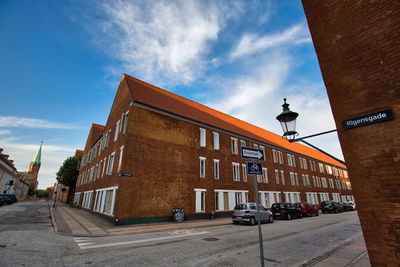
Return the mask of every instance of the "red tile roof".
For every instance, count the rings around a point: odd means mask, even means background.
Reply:
[[[243,121],[193,101],[157,87],[132,77],[124,73],[122,80],[125,79],[132,94],[135,101],[144,104],[182,116],[235,133],[279,147],[286,149],[329,163],[345,168],[343,164],[318,151],[298,143],[289,143],[287,140],[276,134]]]

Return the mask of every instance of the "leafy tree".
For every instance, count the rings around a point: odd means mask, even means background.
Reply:
[[[28,195],[28,196],[32,196],[36,194],[36,190],[35,189],[34,184],[29,184]]]
[[[52,189],[53,188],[49,187],[44,190],[40,190],[42,189],[37,190],[37,197],[40,198],[48,198],[50,196]]]
[[[70,157],[65,160],[57,173],[57,181],[60,183],[66,185],[64,186],[69,186],[69,193],[67,199],[67,203],[70,203],[72,199],[72,196],[75,190],[75,187],[79,171],[78,168],[79,160],[80,162],[80,158]]]

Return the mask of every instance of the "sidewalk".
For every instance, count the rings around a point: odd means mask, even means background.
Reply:
[[[168,222],[160,223],[143,224],[120,226],[115,226],[104,219],[84,209],[77,209],[65,204],[58,204],[55,210],[49,201],[49,208],[54,228],[57,233],[78,237],[87,236],[95,237],[98,236],[110,236],[130,234],[166,231],[180,229],[189,229],[222,225],[227,225],[232,223],[231,218],[227,218],[208,220],[185,221],[181,223]],[[313,266],[320,267],[328,266],[365,267],[371,266],[369,260],[363,236],[362,234],[354,239],[348,240],[337,247],[320,255],[301,265],[303,267]]]

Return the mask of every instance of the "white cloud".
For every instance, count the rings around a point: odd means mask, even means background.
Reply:
[[[7,135],[11,134],[11,131],[7,129],[0,129],[0,135]]]
[[[301,44],[311,42],[311,38],[309,36],[309,32],[307,27],[304,23],[300,23],[292,26],[286,29],[282,32],[263,36],[260,36],[256,34],[251,34],[247,33],[243,35],[229,56],[232,60],[243,56],[250,55],[266,50],[266,49],[284,45],[285,44]]]
[[[39,188],[43,189],[49,186],[53,186],[56,180],[56,173],[63,162],[67,157],[74,156],[76,149],[71,147],[65,146],[61,146],[49,145],[43,144],[42,148],[41,161],[42,162],[40,170],[38,179],[39,183]],[[0,143],[3,149],[4,149],[2,153],[9,155],[9,159],[14,160],[14,163],[18,171],[26,171],[29,169],[29,165],[39,148],[39,144],[30,144],[16,143],[10,142],[5,139],[0,139]]]
[[[228,6],[217,1],[196,1],[192,0],[176,1],[146,1],[140,3],[120,0],[103,2],[99,7],[105,16],[99,27],[102,33],[95,33],[96,40],[100,42],[103,49],[119,60],[122,64],[125,72],[141,76],[147,80],[166,79],[173,83],[185,83],[195,80],[203,71],[207,64],[205,56],[210,49],[211,43],[217,40],[220,32],[229,16],[233,16],[237,9],[234,4]]]
[[[55,122],[50,121],[41,119],[30,118],[26,118],[13,116],[0,116],[0,127],[18,127],[39,128],[64,129],[78,129],[82,128],[72,124]]]

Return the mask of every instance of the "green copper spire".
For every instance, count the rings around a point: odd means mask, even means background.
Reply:
[[[41,153],[42,145],[43,141],[41,141],[41,144],[39,149],[31,163],[36,164],[40,164],[41,162]]]

